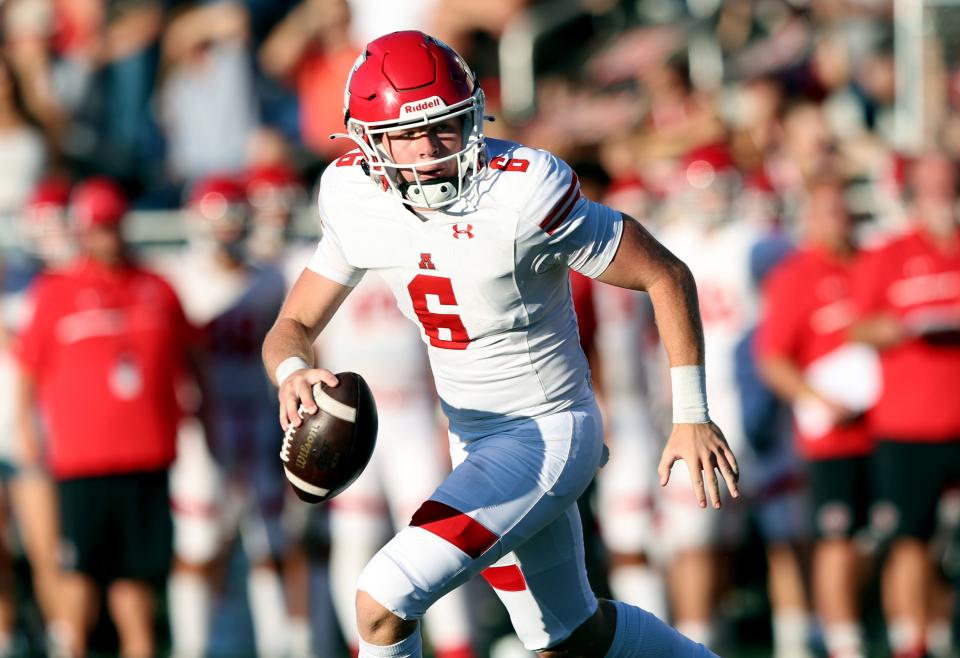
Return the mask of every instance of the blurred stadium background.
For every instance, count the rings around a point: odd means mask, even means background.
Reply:
[[[805,182],[820,170],[841,175],[861,240],[871,241],[905,225],[904,168],[911,157],[934,146],[960,159],[960,2],[945,0],[594,0],[226,0],[203,2],[140,0],[0,0],[0,249],[5,325],[15,334],[25,289],[40,260],[70,252],[70,234],[28,212],[41,181],[107,175],[119,183],[132,201],[124,235],[148,261],[173,258],[192,240],[191,216],[182,210],[196,182],[214,174],[231,176],[246,186],[250,207],[276,202],[293,219],[279,239],[290,245],[309,245],[319,234],[312,188],[324,167],[342,155],[349,142],[328,140],[327,134],[342,130],[342,89],[361,44],[385,32],[413,27],[435,35],[461,52],[477,72],[495,120],[486,133],[553,150],[596,183],[598,197],[657,228],[682,210],[683,177],[722,176],[735,200],[754,193],[788,239],[794,235]],[[740,537],[728,565],[733,582],[716,604],[723,654],[732,658],[773,654],[763,545],[754,529]],[[8,620],[9,655],[43,654],[44,626],[30,591],[29,565],[19,545],[16,520],[7,512],[3,530],[14,576],[0,582],[14,597],[16,617]],[[218,593],[209,653],[216,656],[254,655],[255,644],[242,581],[247,562],[238,546],[226,564],[231,576]],[[471,584],[477,656],[488,656],[497,637],[510,632],[503,611],[481,584]],[[878,575],[869,544],[863,547],[868,574],[863,613],[872,656],[889,656],[880,605]],[[323,597],[327,537],[321,517],[307,539],[316,596]],[[605,552],[593,525],[587,522],[596,587],[605,592]],[[275,249],[278,232],[264,222],[248,230],[250,249]],[[94,631],[94,652],[110,655],[116,642],[107,620]],[[314,629],[336,635],[328,602],[311,607]],[[932,556],[946,584],[956,568],[946,540]],[[313,640],[321,658],[345,655],[341,639]],[[18,461],[11,431],[2,430],[0,460]],[[157,625],[165,639],[167,615],[161,605]]]

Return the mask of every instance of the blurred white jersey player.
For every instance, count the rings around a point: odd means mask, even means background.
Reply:
[[[602,428],[572,306],[568,269],[636,289],[650,289],[656,307],[673,329],[664,333],[680,381],[687,372],[697,393],[679,400],[703,399],[699,320],[690,305],[695,293],[689,271],[639,227],[609,208],[584,199],[571,168],[550,153],[482,136],[484,96],[463,60],[447,46],[420,32],[397,32],[369,44],[351,74],[346,97],[347,129],[360,148],[323,172],[319,200],[324,233],[315,256],[290,293],[281,316],[264,343],[264,361],[280,387],[281,425],[299,426],[298,404],[315,411],[311,383],[337,383],[329,371],[310,367],[312,339],[369,270],[385,279],[401,312],[421,329],[443,409],[449,420],[453,470],[398,533],[366,565],[358,583],[357,612],[361,658],[421,658],[419,619],[438,599],[480,573],[494,587],[525,647],[545,655],[636,657],[643,655],[705,656],[708,652],[634,605],[596,600],[586,576],[582,530],[576,503],[603,461]],[[680,413],[662,464],[688,459],[692,469],[711,470],[714,458],[734,493],[736,461],[716,427],[707,422],[705,404],[694,402],[689,418]],[[712,503],[720,505],[714,479],[710,479]]]
[[[349,370],[360,373],[370,386],[376,401],[379,420],[377,447],[370,462],[358,479],[330,503],[330,524],[332,543],[330,566],[332,594],[343,632],[354,653],[357,649],[355,598],[357,582],[364,566],[397,530],[409,524],[411,517],[450,471],[445,438],[439,425],[434,392],[425,350],[418,329],[400,314],[390,288],[376,275],[367,275],[353,291],[318,340],[321,364],[333,372]],[[465,590],[454,590],[431,607],[425,616],[426,632],[437,658],[472,658],[471,631]]]
[[[684,161],[672,208],[677,216],[670,216],[657,237],[689,266],[697,282],[706,353],[707,389],[711,416],[724,430],[726,437],[743,464],[741,488],[767,545],[777,656],[806,655],[807,615],[799,567],[790,545],[804,537],[805,512],[799,467],[785,423],[778,444],[760,455],[747,439],[737,368],[737,350],[749,330],[756,324],[760,299],[751,269],[752,250],[770,231],[761,223],[731,216],[732,195],[738,180],[724,145],[714,144],[691,152]],[[716,578],[715,550],[728,548],[741,539],[746,527],[747,505],[728,508],[721,515],[702,515],[690,493],[686,471],[676,469],[663,498],[663,516],[669,519],[661,535],[672,560],[670,590],[677,628],[709,644],[715,640],[711,616],[721,584]]]
[[[661,552],[658,542],[658,509],[660,494],[656,473],[664,433],[654,416],[649,390],[649,359],[656,356],[649,343],[656,340],[652,311],[647,301],[638,292],[595,283],[593,295],[597,324],[595,340],[598,359],[607,444],[612,458],[600,472],[598,480],[598,513],[603,541],[610,555],[610,584],[612,592],[618,599],[639,605],[662,619],[668,619],[666,595],[657,562]]]
[[[591,365],[598,398],[604,418],[605,438],[611,457],[597,477],[597,518],[603,543],[608,555],[610,590],[617,599],[635,604],[663,619],[668,619],[666,594],[658,560],[657,506],[660,490],[657,481],[657,467],[665,433],[666,417],[661,424],[654,417],[649,378],[659,373],[660,348],[651,305],[643,293],[598,283],[574,273],[572,282],[581,340]],[[586,197],[596,200],[605,197],[610,180],[605,170],[590,162],[573,164]],[[612,207],[627,199],[621,196],[608,204]],[[581,286],[588,286],[588,294],[576,294]]]
[[[174,514],[176,563],[170,586],[171,629],[174,655],[191,658],[208,652],[213,565],[238,534],[250,567],[246,588],[258,656],[284,656],[288,648],[286,605],[275,563],[285,549],[281,519],[286,483],[276,463],[276,408],[259,361],[259,346],[281,304],[286,288],[282,273],[268,266],[251,264],[241,250],[247,222],[243,187],[233,179],[213,176],[195,183],[185,212],[190,246],[168,263],[159,264],[180,296],[187,318],[201,330],[205,357],[206,410],[215,434],[205,441],[198,427],[186,424],[179,438],[178,456],[171,473],[171,495]]]

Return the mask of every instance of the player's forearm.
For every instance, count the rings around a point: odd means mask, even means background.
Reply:
[[[42,454],[40,439],[40,430],[38,426],[36,412],[36,399],[32,377],[21,370],[18,374],[15,401],[14,429],[16,433],[15,442],[18,465],[26,471],[41,466]]]
[[[700,321],[696,285],[688,267],[655,238],[638,221],[623,213],[623,230],[620,245],[610,265],[598,278],[602,282],[630,289],[647,291],[650,295],[662,339],[672,366],[702,365],[704,356],[702,325]]]
[[[262,350],[262,358],[267,372],[274,384],[279,384],[276,380],[276,372],[281,363],[292,357],[301,359],[312,368],[314,361],[314,356],[312,346],[313,340],[307,327],[297,321],[290,318],[280,317],[265,337]]]
[[[658,328],[671,367],[704,364],[704,340],[696,287],[692,274],[685,264],[675,258],[675,263],[670,264],[663,276],[659,277],[648,289],[655,315]]]

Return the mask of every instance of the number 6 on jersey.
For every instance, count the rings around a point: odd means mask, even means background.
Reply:
[[[422,274],[418,274],[407,286],[412,302],[413,308],[432,346],[445,349],[463,350],[468,347],[470,339],[459,315],[455,313],[435,313],[428,309],[427,295],[436,296],[440,304],[446,306],[454,306],[458,304],[449,278]]]

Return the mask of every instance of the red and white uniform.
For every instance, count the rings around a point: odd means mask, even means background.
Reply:
[[[874,437],[900,441],[939,442],[960,439],[960,320],[960,250],[948,255],[939,249],[921,231],[912,231],[863,256],[854,277],[854,297],[860,314],[888,313],[894,315],[912,331],[921,335],[880,352],[884,387],[879,400],[868,414],[868,424]],[[951,337],[940,341],[938,337]]]
[[[330,569],[333,598],[343,632],[353,646],[357,646],[355,605],[356,583],[362,569],[396,529],[401,529],[451,470],[440,437],[435,398],[426,353],[418,330],[399,313],[391,290],[377,275],[370,275],[354,289],[319,337],[320,364],[333,372],[349,370],[361,373],[372,389],[378,412],[378,444],[369,464],[357,480],[330,503],[330,531],[332,542]],[[462,590],[450,593],[428,611],[425,620],[434,649],[440,652],[463,648],[470,645],[470,630],[467,604]]]
[[[802,370],[847,344],[847,332],[856,316],[851,289],[852,270],[850,263],[838,260],[822,249],[811,247],[797,251],[774,269],[764,286],[764,308],[756,340],[756,349],[760,357],[784,357]],[[822,435],[807,435],[795,424],[794,433],[799,453],[808,460],[833,459],[866,455],[872,448],[864,422],[834,426]]]
[[[319,206],[325,234],[309,267],[319,274],[346,285],[357,285],[365,270],[376,270],[390,286],[402,313],[421,327],[444,410],[453,426],[478,430],[502,424],[512,417],[538,417],[591,400],[588,369],[577,339],[577,327],[566,280],[566,266],[593,277],[603,272],[615,252],[621,229],[619,214],[579,196],[578,183],[568,167],[552,155],[500,140],[488,140],[491,163],[476,195],[425,221],[408,211],[401,212],[388,196],[370,194],[370,183],[357,164],[359,156],[349,154],[327,169],[321,183]],[[522,162],[518,165],[497,169],[497,163]],[[477,208],[465,213],[460,207],[472,202]]]
[[[402,618],[417,618],[441,596],[482,571],[506,605],[519,636],[529,649],[542,649],[566,637],[597,609],[583,566],[582,532],[574,502],[598,469],[602,453],[602,425],[590,390],[589,371],[580,345],[570,295],[568,267],[595,278],[605,270],[616,252],[622,228],[620,214],[581,197],[577,180],[567,165],[548,153],[501,140],[488,140],[488,166],[479,172],[479,185],[441,213],[415,215],[385,194],[376,193],[351,154],[326,169],[320,185],[319,204],[324,233],[310,269],[344,285],[357,285],[366,270],[375,270],[390,286],[401,312],[420,327],[444,410],[449,418],[454,470],[401,531],[372,559],[358,585]]]
[[[41,274],[31,288],[29,303],[32,312],[15,345],[15,355],[23,369],[33,378],[45,424],[48,464],[57,480],[164,469],[174,460],[176,429],[181,415],[176,397],[177,384],[184,372],[184,354],[194,337],[174,292],[162,278],[134,266],[112,270],[85,258],[65,270]],[[86,373],[79,381],[76,373]]]

